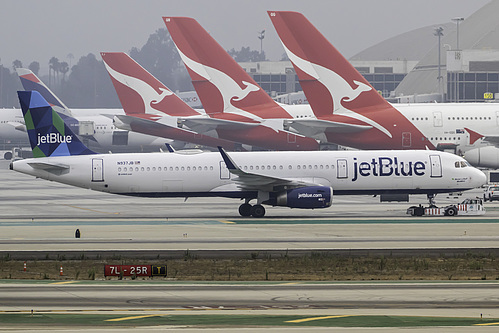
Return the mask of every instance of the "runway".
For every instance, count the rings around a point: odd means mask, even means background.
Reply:
[[[99,282],[94,283],[69,281],[52,283],[0,283],[0,311],[26,311],[32,309],[39,311],[56,310],[74,311],[81,310],[147,310],[210,309],[231,310],[250,309],[254,310],[283,309],[405,309],[407,314],[412,309],[442,308],[447,309],[496,309],[488,315],[499,317],[499,283],[494,281],[480,282],[397,282],[321,283],[302,283],[298,282],[274,283],[184,283],[167,282],[153,283],[136,281],[127,283]]]

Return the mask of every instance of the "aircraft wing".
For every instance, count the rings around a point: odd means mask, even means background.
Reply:
[[[285,124],[293,128],[301,134],[307,137],[313,137],[311,138],[321,139],[321,135],[327,132],[330,133],[352,133],[364,131],[373,128],[369,125],[358,125],[332,121],[316,119],[294,119],[292,120],[285,120]]]
[[[178,118],[178,121],[192,130],[199,133],[204,133],[208,132],[212,130],[223,129],[238,130],[245,129],[253,127],[260,125],[260,123],[256,122],[253,123],[236,121],[221,119],[200,117],[198,118],[194,118]]]
[[[230,173],[238,176],[234,180],[242,190],[256,190],[273,192],[274,191],[310,186],[317,186],[318,184],[310,182],[306,182],[297,180],[261,175],[244,171],[240,169],[237,165],[225,151],[222,147],[218,147],[224,161]]]
[[[499,136],[497,135],[485,135],[483,138],[483,140],[488,142],[497,147],[499,147]]]

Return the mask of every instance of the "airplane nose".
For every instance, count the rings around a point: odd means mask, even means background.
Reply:
[[[475,176],[471,179],[474,186],[475,187],[480,187],[485,184],[487,183],[487,176],[481,171],[477,169],[476,169]]]

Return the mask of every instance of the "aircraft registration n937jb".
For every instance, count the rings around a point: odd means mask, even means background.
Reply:
[[[335,194],[379,194],[388,193],[431,194],[468,190],[483,185],[487,179],[481,171],[471,166],[461,157],[448,153],[428,150],[410,151],[312,151],[290,152],[234,152],[229,155],[220,147],[220,153],[210,152],[195,154],[167,153],[96,154],[83,145],[37,91],[24,91],[18,93],[28,132],[34,158],[14,161],[9,166],[13,170],[45,179],[84,188],[124,195],[151,197],[211,197],[215,196],[246,199],[239,209],[241,216],[261,217],[265,215],[263,204],[296,208],[326,208],[332,205],[333,189]],[[258,200],[256,205],[248,204],[253,199]]]

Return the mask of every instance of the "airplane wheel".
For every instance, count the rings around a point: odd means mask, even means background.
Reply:
[[[452,207],[448,208],[445,212],[445,215],[450,216],[456,216],[458,212],[456,207]]]
[[[264,216],[265,214],[265,208],[261,205],[257,204],[257,205],[252,206],[251,211],[251,215],[256,218],[260,218]]]
[[[239,214],[244,217],[248,217],[252,215],[251,214],[252,205],[245,203],[246,204],[241,204],[239,207]]]

